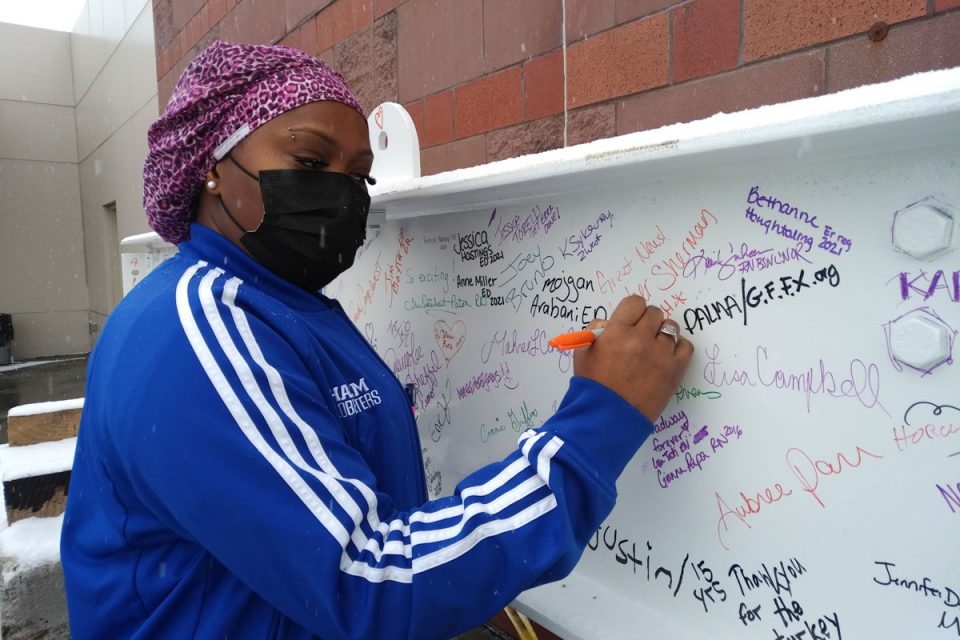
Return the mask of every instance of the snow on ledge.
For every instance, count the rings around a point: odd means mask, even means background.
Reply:
[[[8,417],[16,417],[33,415],[77,409],[82,409],[84,404],[84,398],[77,398],[66,400],[26,404],[13,407],[8,411]]]
[[[60,561],[60,539],[64,515],[53,517],[33,517],[15,522],[0,533],[0,554],[3,558],[3,581],[7,582],[18,574],[36,567]]]
[[[18,446],[0,445],[0,481],[4,482],[24,478],[62,472],[71,470],[76,447],[77,438],[73,437],[51,442],[45,442],[29,445]]]

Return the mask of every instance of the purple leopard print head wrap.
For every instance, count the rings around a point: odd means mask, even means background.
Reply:
[[[310,102],[335,101],[353,108],[364,116],[363,109],[340,75],[324,62],[296,49],[279,46],[238,44],[216,41],[209,46],[188,65],[178,81],[164,111],[148,130],[148,153],[144,168],[144,205],[149,225],[166,241],[176,244],[189,238],[188,225],[195,216],[194,205],[209,172],[228,151],[253,130],[280,114]]]

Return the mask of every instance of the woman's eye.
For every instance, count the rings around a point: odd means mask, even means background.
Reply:
[[[316,158],[298,156],[294,156],[295,161],[307,168],[313,170],[321,170],[328,167],[328,163],[324,160]],[[372,185],[376,184],[376,179],[371,176],[362,174],[348,174],[355,180],[360,183],[367,185]]]
[[[310,169],[321,169],[327,166],[327,163],[323,160],[314,158],[304,157],[295,157],[295,160],[302,165]]]

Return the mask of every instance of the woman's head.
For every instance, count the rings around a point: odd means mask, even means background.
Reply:
[[[236,159],[254,175],[269,169],[316,169],[362,176],[368,174],[372,160],[362,108],[340,75],[325,63],[301,51],[281,46],[232,44],[216,41],[198,55],[183,72],[161,117],[148,129],[148,153],[144,170],[144,204],[150,226],[167,241],[177,243],[187,239],[189,223],[199,215],[236,243],[242,232],[237,228],[215,224],[220,219],[210,206],[223,197],[232,205],[230,210],[245,229],[256,229],[263,211],[258,184],[239,170]]]

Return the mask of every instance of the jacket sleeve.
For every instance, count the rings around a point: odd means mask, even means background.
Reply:
[[[615,480],[653,428],[650,422],[614,392],[590,380],[574,377],[557,413],[540,428],[523,433],[514,452],[504,460],[479,469],[463,480],[452,496],[436,499],[409,511],[396,511],[389,497],[377,491],[374,475],[359,454],[346,443],[341,426],[324,401],[322,387],[312,378],[291,342],[237,306],[229,282],[222,290],[200,287],[178,291],[178,315],[184,331],[183,351],[169,354],[179,363],[157,383],[156,395],[172,399],[164,404],[162,420],[140,416],[133,422],[154,423],[153,429],[123,430],[113,435],[131,487],[140,501],[178,534],[202,546],[269,603],[317,636],[331,638],[446,638],[485,621],[526,588],[565,576],[575,565],[591,535],[615,504]]]

